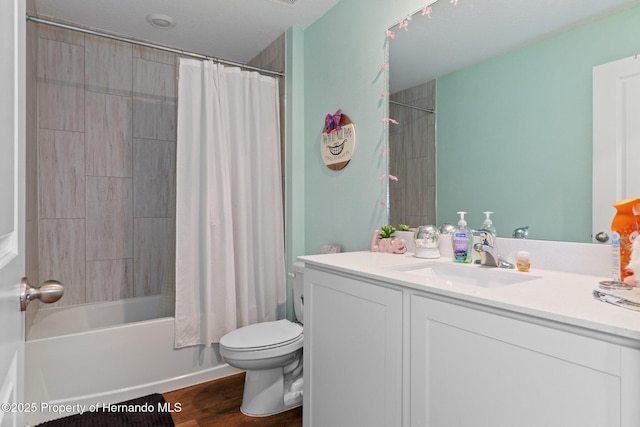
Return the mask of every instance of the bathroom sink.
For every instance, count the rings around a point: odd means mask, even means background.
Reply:
[[[540,276],[532,275],[528,273],[519,273],[514,270],[509,270],[478,265],[458,264],[450,264],[435,262],[431,263],[410,266],[394,267],[391,269],[404,272],[408,274],[425,278],[443,280],[452,284],[462,284],[492,288],[512,285],[540,278]]]

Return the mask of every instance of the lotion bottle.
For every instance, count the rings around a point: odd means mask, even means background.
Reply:
[[[457,229],[454,232],[452,237],[453,255],[453,262],[470,263],[472,259],[472,255],[471,251],[473,243],[473,239],[471,231],[467,226],[467,222],[464,218],[465,212],[459,211],[461,212],[457,212],[460,216]]]
[[[493,226],[490,216],[490,215],[494,213],[490,211],[486,211],[482,213],[484,213],[485,217],[482,228],[484,230],[490,231],[495,236],[497,236],[497,232],[495,226]]]

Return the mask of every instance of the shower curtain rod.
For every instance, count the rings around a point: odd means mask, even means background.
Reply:
[[[435,114],[435,110],[412,105],[396,101],[390,100],[389,99],[389,103],[414,109],[422,111],[433,114]]]
[[[205,60],[209,60],[226,65],[233,66],[249,70],[280,77],[284,77],[285,73],[265,69],[235,62],[198,53],[185,51],[181,49],[173,48],[168,46],[160,45],[118,35],[91,29],[85,28],[79,26],[42,18],[36,16],[26,15],[27,20],[43,24],[57,27],[81,32],[87,34],[103,37],[110,39],[147,47]]]

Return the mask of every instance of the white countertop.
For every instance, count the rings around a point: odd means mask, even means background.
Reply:
[[[333,254],[303,256],[298,258],[308,267],[317,266],[360,277],[372,279],[390,284],[505,311],[541,320],[584,329],[585,334],[592,332],[608,334],[612,339],[640,349],[640,312],[602,302],[593,297],[592,291],[598,289],[599,281],[611,279],[605,277],[539,269],[533,263],[530,272],[519,272],[514,269],[501,269],[470,264],[455,263],[448,258],[431,260],[415,258],[412,253],[403,255],[364,251]],[[521,275],[532,279],[519,283],[490,288],[421,276],[405,272],[401,269],[429,263],[445,263],[466,269],[494,269],[496,274]],[[640,297],[640,289],[636,288],[628,292]]]

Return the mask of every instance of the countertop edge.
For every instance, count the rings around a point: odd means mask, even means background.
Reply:
[[[393,271],[392,267],[423,263],[428,260],[404,257],[391,254],[382,254],[389,259],[382,258],[367,251],[341,254],[300,256],[298,259],[308,265],[327,272],[335,271],[348,276],[382,283],[384,285],[406,289],[421,294],[426,294],[434,298],[511,318],[557,329],[563,330],[633,348],[640,349],[640,313],[598,301],[591,297],[598,313],[605,321],[591,318],[583,313],[577,315],[571,312],[563,313],[550,307],[537,306],[533,304],[519,303],[513,298],[509,301],[502,301],[491,295],[499,295],[499,291],[480,290],[474,296],[473,289],[467,288],[443,287],[441,283],[428,283],[411,277],[405,278]],[[588,277],[596,283],[603,278],[592,276],[583,276],[572,273],[562,273],[539,270],[538,274],[551,276],[547,281],[572,279],[581,280]],[[375,264],[371,266],[349,265],[349,257],[367,258],[369,253],[372,262],[382,260],[388,262]],[[635,320],[636,328],[620,326],[620,318]],[[521,285],[511,285],[510,292],[513,296],[513,288]],[[440,260],[433,262],[444,262]]]

